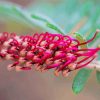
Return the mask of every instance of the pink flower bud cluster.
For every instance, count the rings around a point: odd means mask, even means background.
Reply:
[[[14,62],[8,66],[9,71],[10,70],[15,69],[16,71],[25,70],[30,70],[33,68],[42,72],[47,70],[50,69],[54,69],[55,71],[55,75],[59,76],[59,72],[62,72],[63,76],[67,76],[70,71],[81,68],[86,67],[96,56],[97,51],[98,53],[99,48],[91,49],[86,49],[88,48],[82,49],[79,47],[90,42],[95,38],[96,34],[95,34],[93,38],[83,43],[81,43],[76,39],[70,36],[58,34],[54,34],[48,33],[49,32],[39,34],[37,33],[32,36],[27,35],[25,36],[18,36],[15,34],[14,33],[10,34],[6,32],[0,34],[0,56],[1,60],[10,60]]]

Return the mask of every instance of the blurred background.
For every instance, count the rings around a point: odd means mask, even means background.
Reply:
[[[3,31],[11,32],[9,33],[15,32],[20,35],[21,34],[32,34],[36,32],[44,32],[48,31],[51,32],[55,32],[55,31],[49,28],[49,30],[47,27],[43,27],[44,23],[44,22],[48,22],[46,20],[42,18],[38,18],[38,19],[44,21],[40,23],[36,21],[30,20],[27,13],[31,13],[32,14],[37,13],[50,18],[50,19],[64,31],[64,33],[72,32],[72,33],[77,31],[86,36],[86,38],[90,38],[96,30],[96,29],[100,28],[100,1],[98,0],[0,0],[0,32],[5,32]],[[65,78],[60,75],[60,77],[55,77],[53,73],[53,71],[51,71],[44,73],[37,72],[33,70],[31,71],[17,72],[13,71],[11,72],[7,71],[6,67],[10,62],[5,61],[1,61],[0,66],[1,67],[0,74],[0,100],[69,100],[99,100],[100,98],[100,85],[96,81],[95,75],[95,71],[93,72],[86,85],[84,89],[80,94],[76,95],[72,92],[72,85],[73,79],[77,71],[75,71],[68,76],[70,77]],[[19,8],[21,7],[23,11],[21,12],[23,13],[17,11],[13,6],[17,6]]]

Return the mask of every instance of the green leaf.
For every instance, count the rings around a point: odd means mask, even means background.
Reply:
[[[96,71],[96,77],[99,84],[100,82],[100,71]]]
[[[6,3],[2,4],[0,4],[0,14],[1,18],[3,15],[5,20],[5,18],[8,18],[19,21],[20,22],[24,23],[29,26],[33,28],[35,26],[42,27],[40,28],[46,29],[44,30],[51,32],[49,31],[53,32],[51,31],[63,34],[65,34],[65,32],[55,23],[51,20],[51,19],[39,14],[34,13],[32,14],[26,10],[21,9],[21,6],[15,5],[13,3],[13,5],[9,3],[9,5]]]
[[[89,69],[83,68],[85,69],[81,69],[77,74],[74,79],[72,87],[74,93],[77,94],[81,92],[85,85],[92,71],[93,70]]]
[[[99,6],[100,0],[82,0],[80,3],[80,0],[58,0],[55,5],[55,3],[49,0],[48,2],[47,0],[44,2],[38,2],[38,0],[35,1],[37,2],[35,2],[29,6],[28,7],[29,11],[34,13],[35,10],[36,12],[44,14],[50,17],[51,18],[53,18],[53,21],[60,25],[66,32],[66,33],[72,31],[70,30],[74,28],[72,27],[76,27],[74,26],[78,24],[77,23],[85,17],[83,16],[87,17],[87,21],[82,25],[78,31],[79,32],[81,32],[83,34],[90,32],[92,33],[92,32],[98,28],[99,28],[100,24],[100,20],[99,19],[100,15],[99,10],[100,12],[100,8]],[[95,14],[93,12],[94,10]],[[97,24],[98,22],[98,26]]]
[[[50,28],[54,30],[59,33],[64,34],[66,33],[55,23],[49,18],[46,16],[39,14],[32,14],[31,17],[36,20],[42,23],[42,26],[44,26],[48,28]]]

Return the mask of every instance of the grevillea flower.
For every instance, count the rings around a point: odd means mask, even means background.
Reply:
[[[27,35],[25,36],[18,36],[14,33],[10,34],[6,32],[0,34],[0,54],[1,60],[12,60],[13,62],[12,64],[8,65],[8,68],[9,70],[16,69],[16,71],[25,70],[30,70],[33,68],[37,69],[35,70],[45,71],[50,69],[54,69],[55,71],[55,75],[59,76],[59,72],[62,72],[63,76],[67,76],[67,74],[71,71],[81,68],[86,67],[89,63],[95,59],[99,48],[87,48],[83,49],[79,47],[82,45],[84,45],[92,41],[95,37],[98,32],[95,33],[94,37],[87,41],[83,43],[72,37],[67,35],[55,34],[47,33],[49,32],[39,34],[37,33],[32,36]]]

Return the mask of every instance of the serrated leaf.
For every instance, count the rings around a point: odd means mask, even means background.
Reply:
[[[89,69],[83,68],[85,69],[81,69],[77,74],[74,79],[72,87],[74,93],[77,94],[81,92],[85,85],[92,71],[93,70]]]
[[[100,82],[100,71],[96,71],[96,77],[99,84]]]

